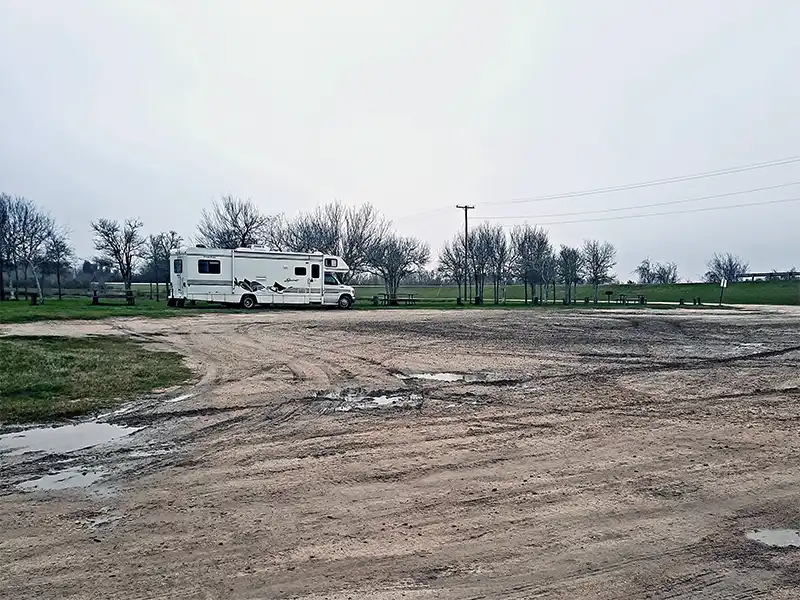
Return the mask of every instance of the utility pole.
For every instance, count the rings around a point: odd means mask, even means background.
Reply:
[[[468,282],[469,260],[468,256],[469,252],[468,237],[468,211],[475,208],[474,206],[466,205],[457,205],[456,208],[464,210],[464,217],[465,235],[464,242],[465,248],[464,269],[464,302],[468,304],[468,295],[467,288]]]

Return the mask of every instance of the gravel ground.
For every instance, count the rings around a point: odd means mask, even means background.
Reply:
[[[62,599],[209,598],[393,599],[398,598],[608,598],[787,599],[800,597],[800,548],[775,548],[747,539],[744,534],[759,528],[800,528],[800,439],[800,312],[795,308],[749,308],[745,310],[676,310],[294,311],[282,310],[173,319],[42,323],[0,327],[0,334],[125,335],[182,353],[197,375],[197,384],[139,399],[101,418],[104,436],[114,424],[130,435],[96,447],[36,453],[0,452],[0,598]],[[67,469],[77,470],[87,486],[44,491],[19,485]]]

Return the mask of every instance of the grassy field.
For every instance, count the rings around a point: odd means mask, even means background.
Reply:
[[[612,285],[600,287],[600,301],[604,303],[608,300],[604,292],[608,290],[614,292],[613,299],[622,293],[634,297],[639,294],[644,294],[649,302],[678,302],[682,296],[690,305],[693,297],[700,297],[704,304],[718,304],[720,289],[717,284],[692,283],[690,284],[658,285]],[[800,281],[788,282],[764,282],[741,282],[730,285],[725,291],[723,302],[730,304],[755,304],[800,305]],[[400,292],[416,293],[421,300],[454,300],[459,294],[455,285],[443,286],[402,286]],[[368,299],[385,291],[382,286],[357,286],[356,292],[360,302],[368,301]],[[506,289],[506,300],[524,300],[524,291],[522,285],[509,285]],[[577,298],[580,304],[586,297],[593,298],[592,286],[579,284]],[[564,295],[563,286],[557,286],[556,298],[559,303]],[[485,302],[491,302],[492,290],[487,284]],[[549,298],[552,302],[552,287]]]
[[[186,315],[188,310],[198,312],[204,310],[205,306],[193,308],[177,309],[168,307],[165,300],[159,301],[137,298],[135,306],[127,306],[124,301],[114,300],[103,303],[97,306],[92,306],[89,297],[59,299],[55,298],[47,298],[44,304],[33,306],[28,302],[23,300],[15,301],[8,301],[0,303],[0,323],[17,323],[44,320],[84,319],[91,320],[112,317],[140,316],[157,317],[164,317]]]
[[[121,394],[131,396],[184,382],[192,376],[177,353],[146,350],[141,344],[123,338],[99,337],[79,338],[10,336],[0,338],[0,423],[41,422],[68,418],[112,407],[122,401]]]

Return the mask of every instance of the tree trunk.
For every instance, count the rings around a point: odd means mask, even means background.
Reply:
[[[600,284],[596,283],[594,285],[594,303],[597,304],[598,302],[599,285]]]
[[[133,295],[132,286],[131,276],[130,275],[126,277],[123,277],[123,281],[126,295],[126,300],[129,305],[135,305],[135,296]]]
[[[528,303],[528,289],[527,280],[523,278],[524,296],[524,304],[527,305]]]
[[[39,278],[36,272],[35,266],[31,262],[31,268],[36,284],[39,295],[40,304],[44,304],[44,298],[42,289]],[[26,286],[27,289],[27,283]]]
[[[58,294],[59,300],[63,300],[60,273],[60,266],[59,264],[56,268],[57,283],[58,289]]]

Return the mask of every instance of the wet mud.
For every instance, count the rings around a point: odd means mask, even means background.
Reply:
[[[114,411],[54,428],[0,429],[0,598],[302,598],[557,598],[790,599],[800,591],[800,550],[795,543],[800,519],[800,437],[800,310],[753,307],[745,310],[651,311],[274,311],[159,320],[137,319],[0,326],[1,333],[132,336],[155,348],[179,351],[197,375],[193,385],[132,400]]]

